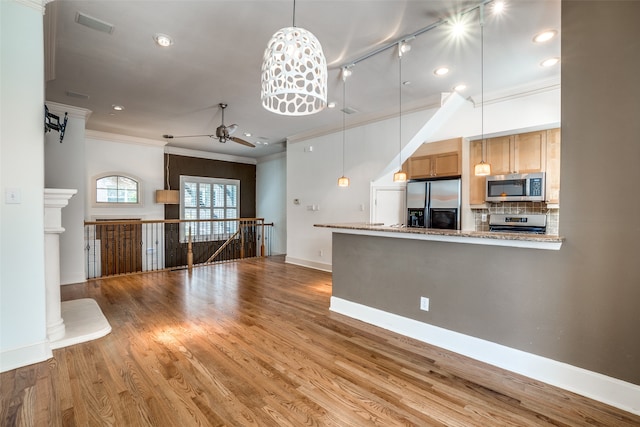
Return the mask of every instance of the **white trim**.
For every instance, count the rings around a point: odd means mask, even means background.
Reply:
[[[104,132],[100,131],[92,130],[87,129],[85,133],[85,138],[106,141],[132,144],[148,146],[163,147],[167,142],[165,141],[155,140],[125,135]]]
[[[226,161],[236,163],[250,164],[254,165],[257,164],[257,159],[231,155],[188,149],[175,147],[165,146],[164,151],[167,154],[181,155],[181,156],[201,158],[215,160]]]
[[[48,341],[43,341],[27,346],[0,352],[0,372],[4,372],[48,360],[53,357],[53,355]]]
[[[91,206],[94,208],[137,208],[144,207],[144,188],[141,179],[134,175],[124,172],[113,171],[109,172],[104,172],[93,176],[90,181],[90,185],[92,193]],[[137,196],[138,200],[137,203],[129,203],[121,202],[123,203],[111,202],[97,202],[97,180],[111,176],[118,176],[130,179],[136,182],[138,186]]]
[[[82,119],[86,122],[92,114],[92,111],[87,109],[76,107],[71,106],[50,101],[45,101],[45,104],[49,110],[51,112],[61,117],[61,121],[64,117],[64,114],[67,112],[69,117]]]
[[[573,392],[635,414],[640,416],[640,386],[561,362],[435,326],[332,296],[330,306],[330,310],[362,321],[463,355]]]
[[[16,3],[24,5],[32,9],[36,10],[40,12],[44,15],[45,13],[45,9],[46,3],[47,3],[53,0],[15,0]]]
[[[297,265],[314,269],[328,272],[332,272],[332,265],[327,263],[323,263],[307,260],[285,256],[285,262],[291,264]]]

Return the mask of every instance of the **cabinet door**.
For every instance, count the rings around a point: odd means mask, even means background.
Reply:
[[[475,176],[475,165],[481,162],[483,159],[482,153],[483,149],[483,140],[470,141],[470,153],[469,160],[470,158],[469,189],[469,205],[485,204],[486,179],[485,176]]]
[[[514,170],[513,165],[514,162],[512,156],[511,144],[512,136],[505,136],[503,137],[490,138],[486,140],[486,162],[490,164],[491,168],[491,175],[500,175],[513,173]]]
[[[459,162],[460,164],[458,152],[453,152],[451,153],[447,153],[435,155],[434,154],[432,162],[433,166],[433,176],[455,176],[460,175]]]
[[[422,156],[420,157],[410,158],[408,163],[409,165],[408,169],[409,179],[426,178],[431,176],[432,164],[432,160],[431,156]]]
[[[515,135],[514,138],[514,170],[520,173],[543,172],[546,168],[546,131],[533,132]]]
[[[547,130],[546,145],[547,158],[546,161],[546,199],[547,203],[559,203],[560,179],[560,164],[561,142],[561,130],[559,128]]]

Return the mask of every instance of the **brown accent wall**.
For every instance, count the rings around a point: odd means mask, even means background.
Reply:
[[[333,254],[333,292],[335,296],[580,367],[640,385],[640,91],[637,80],[640,73],[640,27],[637,22],[640,12],[640,1],[584,1],[568,0],[562,2],[562,187],[559,232],[566,240],[560,251],[554,251],[357,236],[334,233]],[[419,296],[430,296],[431,310],[426,313],[419,310]]]
[[[174,155],[165,156],[165,181],[166,183],[167,159],[169,162],[169,181],[171,189],[180,189],[180,175],[207,177],[229,179],[236,179],[240,180],[240,216],[244,218],[253,218],[256,214],[256,165],[182,156]],[[165,219],[179,219],[179,205],[165,205]]]

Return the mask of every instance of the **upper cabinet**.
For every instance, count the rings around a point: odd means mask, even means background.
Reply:
[[[483,159],[482,153],[484,148],[485,153],[484,160],[491,165],[491,175],[497,175],[521,173],[546,172],[546,203],[551,204],[559,204],[560,154],[560,128],[472,141],[470,143],[470,205],[485,204],[485,177],[474,175],[474,166]]]
[[[500,175],[505,174],[538,172],[545,171],[546,143],[546,131],[540,131],[514,135],[486,139],[486,161],[491,164],[492,170],[492,175]]]
[[[457,176],[461,176],[461,138],[446,140],[423,144],[406,162],[406,169],[408,172],[408,179],[418,179],[436,177]]]

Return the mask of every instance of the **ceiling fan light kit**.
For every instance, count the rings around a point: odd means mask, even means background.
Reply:
[[[293,10],[293,26],[280,29],[271,37],[264,52],[261,77],[261,99],[263,107],[269,111],[284,115],[297,116],[313,114],[323,110],[327,103],[327,85],[328,77],[326,60],[320,42],[310,31],[295,26],[295,0]]]

